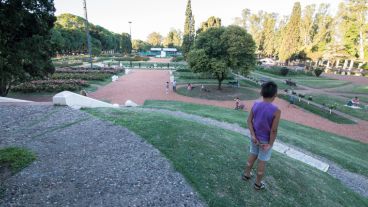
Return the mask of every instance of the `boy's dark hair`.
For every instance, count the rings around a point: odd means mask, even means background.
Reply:
[[[261,95],[265,98],[270,98],[274,97],[277,93],[277,84],[272,81],[268,81],[270,82],[267,82],[263,84],[262,83]]]

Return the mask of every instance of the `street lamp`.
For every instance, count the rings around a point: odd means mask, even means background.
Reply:
[[[131,29],[131,25],[132,21],[127,22],[129,23],[130,31],[130,38],[131,44],[132,46],[132,42]]]
[[[83,0],[83,4],[85,16],[85,27],[87,39],[87,43],[88,51],[90,58],[89,57],[90,61],[91,69],[93,69],[92,53],[91,50],[91,42],[89,32],[89,25],[88,21],[87,12],[86,0]]]

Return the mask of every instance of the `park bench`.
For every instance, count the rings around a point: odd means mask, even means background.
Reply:
[[[232,87],[239,87],[239,82],[237,81],[230,81],[226,84]]]
[[[290,86],[295,86],[296,88],[296,82],[289,80],[285,80],[285,83]]]

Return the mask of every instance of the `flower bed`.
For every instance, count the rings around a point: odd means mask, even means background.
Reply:
[[[93,69],[93,70],[85,68],[79,67],[77,68],[64,68],[56,69],[55,73],[94,73],[111,74],[115,74],[120,73],[125,71],[125,69],[121,68],[107,68]]]
[[[112,74],[106,73],[95,73],[97,72],[91,73],[73,73],[67,72],[63,73],[61,72],[57,72],[59,73],[54,73],[51,77],[52,79],[57,80],[66,80],[70,79],[93,80],[98,80],[102,81],[111,77]]]
[[[89,86],[88,82],[87,82],[83,80],[35,80],[37,81],[32,81],[20,84],[12,88],[12,91],[17,92],[29,93],[34,92],[59,92],[67,90],[70,91],[77,91],[81,89],[83,88],[81,87],[87,87]]]

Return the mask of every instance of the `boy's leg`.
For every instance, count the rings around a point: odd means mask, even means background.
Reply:
[[[244,170],[244,175],[248,177],[250,177],[250,173],[252,168],[254,164],[257,159],[257,155],[253,154],[250,154],[247,161],[246,168]]]
[[[265,172],[265,169],[266,161],[264,161],[258,160],[257,174],[255,183],[259,186],[261,185],[261,182]]]

